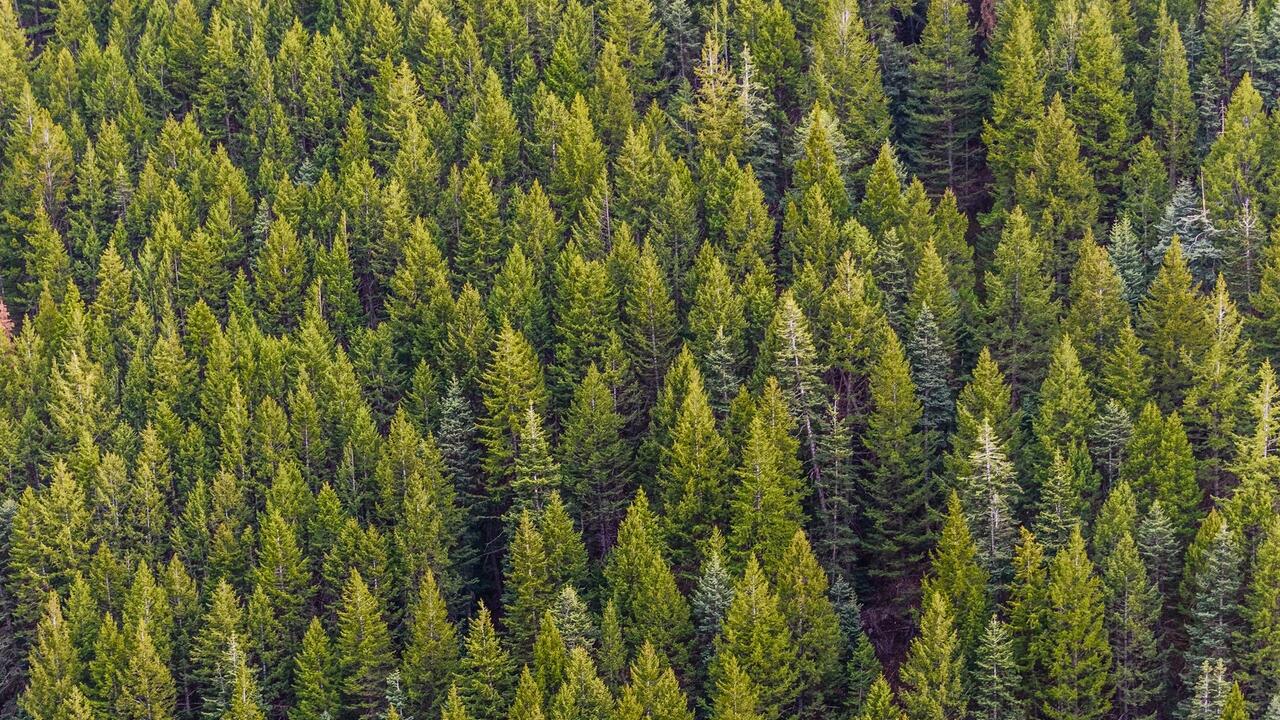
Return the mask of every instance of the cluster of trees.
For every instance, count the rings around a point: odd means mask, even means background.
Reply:
[[[1280,720],[1280,197],[1280,1],[1094,0],[17,0],[0,6],[0,717],[36,720],[783,720]]]

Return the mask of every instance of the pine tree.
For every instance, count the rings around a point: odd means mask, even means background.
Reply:
[[[1008,561],[1012,556],[1016,538],[1016,531],[1013,508],[1020,504],[1019,491],[1014,468],[996,437],[990,423],[984,416],[976,447],[971,454],[968,462],[956,478],[965,515],[977,544],[977,553],[980,564],[995,583],[1001,586],[1008,578]]]
[[[1008,613],[1015,658],[1022,683],[1020,697],[1023,701],[1036,704],[1040,702],[1037,690],[1047,683],[1047,663],[1046,626],[1049,621],[1048,578],[1044,549],[1033,534],[1024,527],[1020,528],[1021,538],[1013,559],[1013,577],[1007,602]]]
[[[900,670],[901,698],[907,717],[913,720],[940,720],[944,718],[965,716],[967,709],[967,699],[963,691],[962,678],[964,659],[957,636],[951,607],[945,596],[937,589],[930,588],[925,594],[921,613],[920,632],[912,641],[905,660]]]
[[[1047,376],[1040,389],[1039,405],[1034,424],[1034,430],[1041,450],[1047,454],[1057,452],[1066,457],[1073,448],[1084,446],[1090,435],[1097,409],[1095,400],[1075,348],[1074,338],[1064,333],[1054,349]]]
[[[1206,661],[1195,671],[1195,682],[1193,686],[1193,694],[1187,698],[1184,707],[1189,718],[1220,718],[1228,688],[1226,667],[1222,660],[1216,662]]]
[[[508,620],[510,628],[510,644],[519,660],[527,660],[538,628],[538,621],[551,604],[554,591],[550,581],[547,557],[542,535],[535,526],[531,512],[526,508],[519,515],[511,538],[504,581],[504,615]]]
[[[1267,141],[1262,131],[1265,115],[1261,98],[1246,72],[1231,96],[1221,133],[1215,140],[1202,166],[1203,207],[1213,227],[1220,232],[1217,244],[1233,295],[1243,301],[1258,287],[1263,243],[1265,239],[1261,218],[1263,176],[1266,172],[1262,159]]]
[[[1102,394],[1119,404],[1129,415],[1136,415],[1142,406],[1150,400],[1153,381],[1148,370],[1149,360],[1143,353],[1142,343],[1133,328],[1132,322],[1126,322],[1120,331],[1117,341],[1103,359],[1101,388]]]
[[[545,411],[546,393],[541,366],[536,355],[524,336],[507,324],[501,328],[496,339],[491,364],[483,379],[486,416],[479,425],[486,454],[484,466],[490,480],[490,500],[499,512],[505,509],[503,501],[505,486],[514,476],[514,465],[519,453],[519,439],[530,408],[539,414]]]
[[[779,383],[786,394],[788,406],[798,425],[802,451],[810,477],[821,478],[822,469],[818,462],[817,449],[820,417],[825,403],[824,390],[816,360],[816,352],[807,320],[796,303],[792,293],[784,293],[778,302],[774,317],[764,339],[764,349],[770,353],[761,359],[766,367],[779,378]]]
[[[1247,674],[1246,686],[1250,688],[1250,695],[1261,698],[1276,697],[1280,676],[1276,671],[1280,666],[1280,586],[1277,579],[1280,575],[1280,520],[1273,519],[1268,525],[1264,536],[1256,551],[1252,576],[1246,590],[1243,612],[1247,627],[1241,648],[1243,652],[1242,665]]]
[[[926,303],[917,315],[907,346],[913,379],[922,407],[922,428],[931,442],[928,451],[928,457],[936,457],[952,415],[953,408],[951,382],[953,356],[948,353],[947,343],[930,307]]]
[[[624,423],[603,374],[593,364],[576,390],[561,439],[562,468],[570,497],[576,498],[582,510],[583,530],[594,557],[602,558],[612,546],[622,515],[631,480],[631,451],[623,437]]]
[[[1280,343],[1276,342],[1271,332],[1280,316],[1280,254],[1280,232],[1273,230],[1265,247],[1260,272],[1258,288],[1250,298],[1249,303],[1254,311],[1246,320],[1250,335],[1259,350],[1275,363],[1280,361]]]
[[[862,709],[856,717],[860,720],[901,720],[907,716],[897,705],[894,700],[893,693],[885,677],[881,674],[873,681]]]
[[[977,74],[977,62],[973,53],[974,31],[968,20],[968,7],[948,0],[937,0],[929,4],[923,33],[912,64],[907,115],[910,141],[906,146],[913,168],[925,183],[936,191],[946,188],[954,190],[961,208],[971,208],[976,191],[980,149],[978,142],[982,101]]]
[[[803,516],[799,498],[791,490],[799,483],[786,477],[787,464],[770,438],[761,416],[758,412],[752,420],[742,452],[743,459],[730,500],[730,532],[728,540],[737,557],[744,558],[749,555],[761,556],[765,565],[771,568],[780,560],[793,535],[800,529]]]
[[[1131,306],[1125,301],[1125,290],[1116,268],[1108,254],[1089,237],[1080,243],[1080,256],[1072,273],[1068,296],[1068,310],[1061,329],[1075,340],[1083,367],[1095,375],[1101,369],[1104,357],[1120,334],[1131,314]]]

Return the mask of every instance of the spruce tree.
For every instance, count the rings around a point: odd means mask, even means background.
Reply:
[[[912,641],[905,660],[900,670],[899,680],[902,686],[901,697],[906,716],[913,720],[940,720],[944,718],[965,716],[967,709],[967,698],[963,692],[962,675],[965,662],[957,636],[950,604],[940,590],[931,588],[925,592],[920,623],[920,632]]]
[[[934,479],[925,472],[924,451],[927,439],[919,428],[922,410],[910,378],[904,353],[895,333],[886,329],[882,356],[871,372],[870,389],[874,410],[869,418],[864,442],[871,455],[866,466],[863,490],[867,528],[862,538],[861,550],[871,574],[890,579],[898,579],[919,565],[932,534],[931,504],[934,499]]]
[[[1019,682],[1018,671],[1014,656],[1009,627],[993,614],[985,627],[973,661],[973,716],[982,720],[997,720],[1022,717],[1023,706],[1018,694]]]
[[[1048,609],[1052,619],[1048,625],[1045,637],[1047,656],[1047,685],[1040,690],[1040,699],[1044,714],[1051,719],[1101,718],[1111,709],[1112,683],[1112,655],[1104,626],[1103,595],[1101,585],[1085,552],[1084,541],[1077,527],[1067,545],[1054,557],[1050,567],[1047,591]]]
[[[736,586],[733,599],[716,642],[716,658],[711,670],[711,678],[717,685],[735,682],[733,675],[737,672],[745,673],[757,687],[760,714],[764,718],[778,718],[795,700],[799,693],[798,652],[785,618],[780,609],[778,596],[771,587],[755,557],[751,556],[747,561],[743,576]]]
[[[977,63],[974,53],[974,29],[969,23],[967,6],[948,0],[936,0],[929,3],[924,29],[911,66],[907,111],[909,141],[907,145],[912,166],[924,182],[936,191],[949,188],[955,191],[960,208],[971,208],[977,190],[977,173],[980,151],[978,139],[983,98],[979,90]]]
[[[386,680],[393,668],[392,644],[379,601],[366,584],[358,570],[353,568],[343,589],[341,603],[338,612],[338,638],[335,646],[340,665],[342,697],[345,705],[353,709],[359,717],[372,718],[381,713]]]
[[[1068,78],[1070,90],[1068,113],[1080,133],[1082,152],[1095,179],[1104,204],[1108,205],[1119,196],[1122,172],[1130,150],[1133,116],[1135,111],[1133,97],[1126,90],[1125,66],[1120,38],[1113,31],[1115,21],[1111,5],[1104,2],[1089,2],[1085,9],[1075,47],[1076,59]]]

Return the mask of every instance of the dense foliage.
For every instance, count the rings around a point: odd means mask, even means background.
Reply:
[[[1280,1],[1109,0],[20,0],[0,3],[0,717],[36,720],[1249,720],[1280,720],[1280,198]]]

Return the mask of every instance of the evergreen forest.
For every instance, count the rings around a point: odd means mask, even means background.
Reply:
[[[0,0],[0,720],[1280,720],[1280,0]]]

